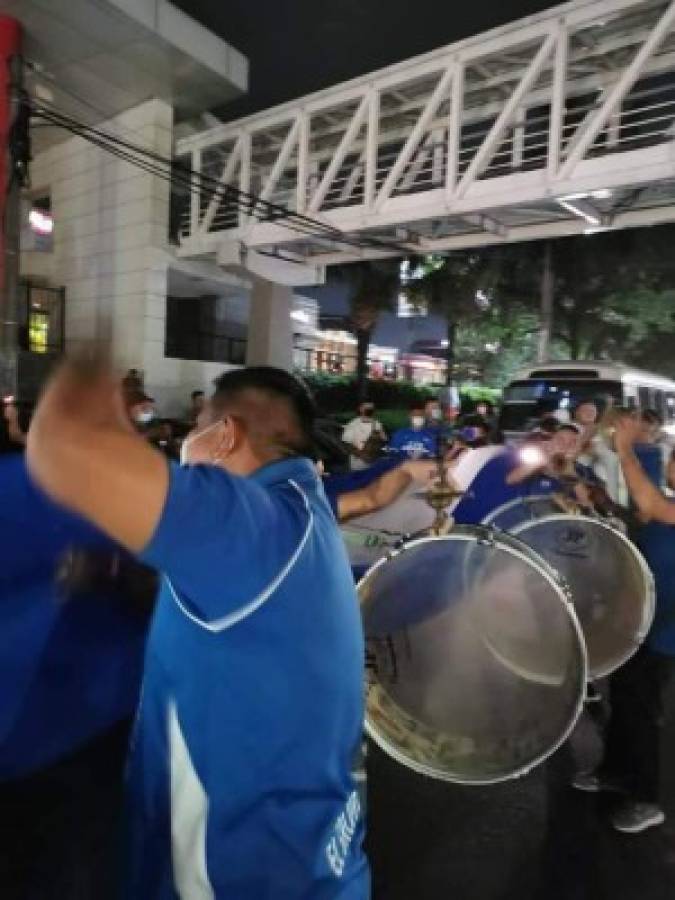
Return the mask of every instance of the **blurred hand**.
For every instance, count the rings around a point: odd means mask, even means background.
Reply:
[[[625,416],[618,419],[615,424],[614,443],[618,454],[629,452],[637,441],[641,431],[642,425],[637,417]]]
[[[428,460],[409,460],[402,465],[401,469],[407,473],[415,483],[427,487],[434,483],[438,476],[438,468],[436,464]]]
[[[18,421],[18,410],[15,404],[11,402],[4,403],[3,414],[6,421],[10,426],[17,425]]]

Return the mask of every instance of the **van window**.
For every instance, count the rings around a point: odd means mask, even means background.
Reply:
[[[601,415],[610,396],[617,405],[622,403],[622,384],[618,381],[583,380],[555,378],[539,378],[513,382],[505,389],[500,419],[500,429],[507,431],[527,431],[535,427],[539,420],[559,408],[568,408],[571,412],[581,401],[588,400],[596,403]]]
[[[639,407],[644,410],[650,408],[651,404],[650,395],[650,390],[646,387],[640,386],[638,389],[638,393]]]

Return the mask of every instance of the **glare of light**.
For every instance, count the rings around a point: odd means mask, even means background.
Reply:
[[[600,189],[591,192],[590,196],[595,199],[608,199],[612,197],[612,191],[608,189]]]
[[[528,445],[521,448],[519,452],[520,459],[523,464],[529,466],[540,466],[545,464],[546,460],[546,455],[540,447],[531,445]]]
[[[443,348],[447,348],[449,345],[449,343],[447,339],[443,339],[442,341],[441,339],[441,347]]]
[[[484,345],[487,352],[492,353],[497,353],[500,348],[499,342],[489,343],[489,342]]]
[[[311,319],[308,313],[302,310],[293,310],[291,313],[291,318],[296,321],[300,322],[304,324],[310,324]]]
[[[586,236],[592,235],[609,231],[612,229],[606,226],[598,226],[596,227],[588,227],[584,229],[583,234]]]
[[[37,209],[32,209],[29,214],[29,223],[32,230],[39,234],[47,235],[53,233],[53,218],[49,215]]]

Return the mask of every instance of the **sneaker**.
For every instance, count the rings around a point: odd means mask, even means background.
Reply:
[[[573,788],[580,791],[589,793],[610,792],[621,792],[622,788],[618,783],[595,772],[578,773],[574,778],[571,784]]]
[[[623,833],[639,833],[649,828],[661,825],[665,820],[665,814],[659,807],[653,804],[633,802],[624,804],[612,817],[612,824],[615,829]]]

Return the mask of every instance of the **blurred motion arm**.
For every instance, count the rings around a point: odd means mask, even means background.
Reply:
[[[154,533],[163,509],[168,489],[168,466],[164,457],[134,432],[125,414],[119,386],[110,373],[100,365],[69,362],[63,365],[48,385],[34,416],[27,441],[27,459],[32,476],[45,492],[58,502],[84,516],[115,540],[135,553],[145,548]]]

